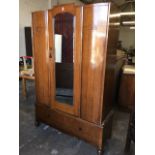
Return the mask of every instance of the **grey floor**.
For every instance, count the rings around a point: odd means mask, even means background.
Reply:
[[[57,130],[44,124],[36,128],[34,125],[34,106],[35,98],[34,87],[34,83],[32,82],[28,82],[27,85],[28,95],[27,99],[23,98],[21,92],[21,80],[19,83],[20,88],[19,101],[19,109],[20,107],[19,113],[20,123],[19,127],[20,131],[19,135],[20,139],[20,145],[19,147],[20,155],[97,155],[97,152],[95,147],[81,140],[71,136],[64,134]],[[112,138],[106,142],[104,155],[124,155],[124,148],[127,130],[129,115],[128,113],[122,112],[116,109],[115,112],[113,124]],[[127,154],[131,155],[134,155],[134,144],[132,144],[130,153]]]

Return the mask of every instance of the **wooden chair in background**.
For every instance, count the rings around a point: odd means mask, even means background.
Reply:
[[[20,78],[22,79],[22,95],[25,97],[27,97],[27,91],[26,84],[26,80],[35,80],[34,72],[34,68],[33,57],[27,56],[23,56],[19,58],[23,59],[23,65],[21,68],[20,66],[19,77]],[[31,59],[31,64],[29,67],[28,64],[26,63],[26,59]]]

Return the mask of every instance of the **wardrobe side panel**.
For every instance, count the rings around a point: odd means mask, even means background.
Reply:
[[[33,34],[33,52],[34,60],[35,78],[36,96],[37,103],[45,104],[49,104],[49,90],[48,69],[48,40],[47,21],[47,12],[39,11],[41,12],[36,12],[32,14],[32,18]]]
[[[120,18],[119,17],[115,18],[110,18],[110,15],[120,12],[118,8],[112,3],[110,7],[109,12],[108,19],[109,17],[109,26],[110,24],[108,31],[108,38],[107,49],[106,66],[105,79],[103,96],[103,100],[102,115],[102,123],[106,117],[113,107],[115,103],[116,92],[117,92],[116,90],[118,83],[119,73],[121,69],[123,62],[122,58],[120,58],[116,55],[118,38],[119,38],[119,27],[112,24],[114,23],[118,23],[120,22]]]
[[[82,90],[81,111],[81,115],[82,119],[98,124],[101,124],[102,110],[103,90],[105,69],[106,59],[107,39],[108,19],[109,3],[104,3],[106,4],[100,4],[86,5],[84,8],[83,39],[83,43],[82,64]]]

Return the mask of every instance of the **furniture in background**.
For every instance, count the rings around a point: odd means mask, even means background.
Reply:
[[[26,84],[26,80],[35,80],[34,74],[34,70],[33,57],[27,56],[23,56],[19,58],[21,59],[19,63],[20,63],[19,66],[19,78],[22,79],[22,95],[25,97],[27,97]]]
[[[19,61],[19,71],[28,71],[32,70],[32,75],[34,73],[34,69],[33,58],[32,56],[20,56]]]
[[[26,52],[27,57],[28,56],[32,56],[32,38],[31,31],[31,27],[26,27],[24,28],[25,34],[25,40]]]
[[[110,91],[105,92],[108,93],[104,96],[107,96],[109,101],[109,98],[111,98],[111,102],[113,102],[113,105],[116,106],[117,106],[118,90],[119,92],[120,79],[122,71],[122,68],[125,62],[125,56],[123,55],[109,55],[107,58],[107,63],[108,61],[107,65],[108,64],[106,68],[106,76],[107,74],[105,81],[106,81],[105,86],[106,88],[107,86],[107,90],[108,90]],[[112,87],[109,89],[108,89],[108,87]],[[112,99],[111,97],[112,95]]]
[[[33,80],[34,82],[35,78],[34,76],[24,75],[20,75],[20,77],[22,80],[22,93],[23,97],[27,97],[27,93],[26,82],[28,80]]]
[[[121,77],[119,92],[118,100],[118,104],[123,108],[130,111],[134,108],[135,104],[135,67],[131,65],[124,65]]]
[[[127,56],[128,64],[131,65],[135,65],[135,49],[133,48],[131,49],[129,49],[128,53],[127,51]]]
[[[92,4],[81,6],[77,6],[73,4],[61,5],[55,6],[51,9],[47,11],[40,11],[32,13],[34,59],[35,71],[36,99],[36,126],[41,122],[45,123],[62,131],[82,139],[92,144],[98,148],[98,154],[101,155],[103,150],[106,139],[110,138],[112,129],[113,109],[114,88],[111,84],[115,78],[113,72],[111,75],[110,67],[116,61],[110,61],[108,60],[111,56],[116,54],[116,47],[118,36],[118,29],[114,26],[111,27],[109,23],[112,19],[109,18],[111,13],[117,13],[118,11],[113,4],[107,3],[100,3],[96,4]],[[62,53],[57,63],[57,52],[55,46],[55,38],[56,34],[62,36],[62,44],[59,46],[63,46]],[[71,28],[68,28],[68,21]]]

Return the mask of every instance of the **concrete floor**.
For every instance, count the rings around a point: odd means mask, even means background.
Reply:
[[[19,124],[20,134],[19,132],[20,140],[20,145],[19,147],[20,155],[97,155],[97,151],[95,147],[83,141],[71,136],[64,134],[57,130],[44,124],[36,128],[34,125],[34,106],[35,98],[34,87],[34,83],[30,81],[27,84],[28,95],[27,99],[23,98],[21,92],[21,80],[19,83],[20,88],[19,101],[20,114],[19,112],[20,121],[19,119],[20,125]],[[124,147],[126,138],[129,115],[128,113],[122,112],[115,110],[114,120],[113,123],[113,127],[112,138],[108,141],[107,142],[105,146],[105,151],[104,155],[124,155]],[[130,153],[127,154],[131,155],[134,155],[134,144],[132,144]]]

